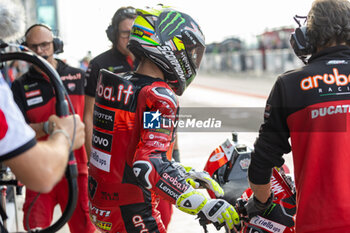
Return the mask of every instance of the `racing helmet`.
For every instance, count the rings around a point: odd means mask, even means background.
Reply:
[[[137,9],[137,16],[133,25],[128,46],[129,50],[139,59],[146,57],[156,64],[164,73],[165,80],[177,95],[182,95],[187,86],[192,82],[198,71],[205,49],[205,41],[204,36],[199,26],[189,15],[172,9],[167,7],[162,7],[159,9],[154,8],[142,9]]]

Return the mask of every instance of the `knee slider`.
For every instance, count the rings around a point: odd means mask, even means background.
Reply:
[[[134,174],[138,181],[141,185],[148,189],[152,189],[152,185],[149,179],[149,176],[152,170],[152,165],[147,161],[136,161],[133,165],[133,170]]]

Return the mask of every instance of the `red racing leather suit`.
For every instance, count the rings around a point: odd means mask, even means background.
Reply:
[[[178,101],[174,93],[164,81],[135,73],[128,73],[121,76],[116,75],[106,70],[101,70],[96,92],[96,101],[94,111],[94,125],[92,143],[93,147],[90,160],[89,181],[90,216],[95,225],[102,231],[111,233],[140,232],[166,232],[160,219],[159,212],[154,208],[157,203],[158,196],[174,204],[179,195],[185,192],[189,187],[180,171],[177,170],[167,158],[167,153],[171,155],[174,138],[174,132],[177,119]]]
[[[334,232],[347,232],[350,227],[350,171],[349,167],[350,157],[349,147],[350,135],[350,48],[345,45],[328,48],[311,57],[307,65],[299,69],[287,72],[280,76],[276,82],[267,101],[264,118],[254,150],[249,170],[249,180],[256,184],[268,184],[273,166],[281,166],[284,162],[282,155],[289,152],[292,148],[297,198],[296,232],[300,233],[309,232],[327,233]],[[292,147],[288,144],[290,136]]]

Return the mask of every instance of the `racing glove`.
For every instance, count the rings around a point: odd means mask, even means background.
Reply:
[[[274,195],[271,191],[271,194],[266,203],[262,203],[256,198],[254,194],[250,197],[248,201],[245,205],[246,212],[248,216],[249,219],[257,215],[259,215],[263,216],[267,210],[269,210],[272,205],[274,197]]]
[[[224,191],[221,187],[207,172],[203,171],[199,172],[195,171],[192,167],[187,167],[183,165],[178,163],[185,171],[184,176],[188,184],[189,183],[194,189],[201,188],[205,188],[210,190],[213,191],[216,197],[223,197],[224,195]]]
[[[201,193],[197,191],[190,186],[187,191],[178,197],[176,201],[176,207],[182,211],[192,215],[198,215],[201,219],[203,217],[213,223],[217,228],[225,224],[228,229],[233,229],[234,225],[239,223],[239,216],[234,207],[224,200],[222,199],[208,199]]]

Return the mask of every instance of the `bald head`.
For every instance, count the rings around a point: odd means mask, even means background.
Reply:
[[[26,40],[27,40],[34,36],[35,37],[45,37],[43,36],[51,37],[52,40],[53,38],[53,34],[51,30],[48,26],[43,25],[39,24],[36,24],[28,28],[25,34],[25,36]]]

